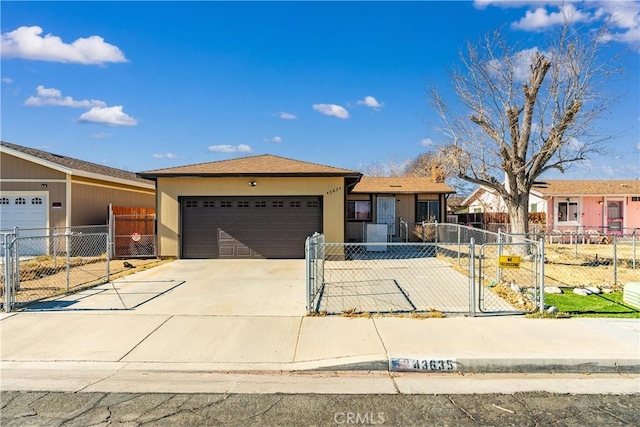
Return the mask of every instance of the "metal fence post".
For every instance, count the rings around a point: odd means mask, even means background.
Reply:
[[[3,253],[4,261],[5,291],[5,313],[9,313],[11,310],[11,276],[9,240],[9,234],[5,234],[3,237],[4,241],[4,247]]]
[[[634,229],[633,233],[632,234],[632,254],[633,252],[632,263],[633,269],[636,269],[636,241],[637,237],[636,235],[637,229]]]
[[[311,282],[310,284],[311,278],[311,273],[310,250],[310,241],[311,237],[307,237],[305,244],[305,258],[306,280],[306,305],[307,313],[310,314],[310,306]]]
[[[438,238],[438,222],[436,219],[435,224],[435,230],[434,235],[435,233],[434,239],[436,250],[437,252]]]
[[[539,285],[540,291],[540,302],[539,300],[540,308],[540,313],[543,314],[545,309],[545,293],[544,289],[545,281],[545,273],[544,268],[545,260],[545,256],[544,239],[540,237],[539,244],[539,257],[540,257],[539,261],[540,281]]]
[[[110,282],[110,271],[111,251],[110,252],[111,245],[111,240],[110,235],[108,232],[106,235],[106,283]]]
[[[617,235],[613,234],[613,254],[614,274],[614,280],[613,282],[614,286],[618,283],[617,276]]]
[[[458,252],[457,256],[458,260],[458,265],[460,265],[461,261],[461,226],[458,224],[456,224],[457,228],[457,234]]]
[[[469,259],[470,261],[469,269],[470,275],[470,291],[469,289],[470,296],[469,311],[471,316],[475,317],[476,313],[475,306],[476,302],[475,297],[475,239],[472,237],[470,240],[470,247],[469,245],[470,255]]]
[[[65,234],[66,246],[66,290],[67,294],[69,292],[70,276],[70,233],[69,231]]]
[[[502,247],[503,239],[502,228],[498,228],[498,234],[497,238],[498,248],[498,257],[502,256],[503,251],[502,253],[503,245]],[[501,268],[496,268],[496,284],[499,284],[501,279]]]

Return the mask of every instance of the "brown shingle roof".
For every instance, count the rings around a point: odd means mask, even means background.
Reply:
[[[395,194],[410,193],[456,193],[453,188],[443,183],[437,183],[432,178],[418,177],[362,177],[360,181],[352,190],[353,193],[391,193]]]
[[[540,193],[544,196],[565,195],[640,195],[640,180],[538,180],[531,190]]]
[[[30,156],[70,169],[77,171],[81,171],[104,176],[110,178],[116,178],[131,181],[148,185],[153,185],[152,181],[138,177],[135,173],[119,169],[93,163],[65,156],[55,154],[36,149],[18,145],[2,141],[0,141],[1,146],[18,152]],[[9,151],[7,154],[11,154]]]
[[[313,176],[360,176],[359,172],[343,169],[271,155],[254,156],[204,163],[140,172],[140,176],[152,178],[164,176],[238,176],[242,175],[259,176],[269,175],[282,176],[296,176],[300,175]]]

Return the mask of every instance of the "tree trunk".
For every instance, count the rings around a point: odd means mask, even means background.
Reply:
[[[528,210],[528,194],[523,197],[521,197],[514,203],[507,204],[510,218],[511,228],[510,233],[514,235],[513,239],[513,243],[522,243],[529,237]],[[524,256],[530,253],[529,246],[517,245],[512,248],[513,252]]]

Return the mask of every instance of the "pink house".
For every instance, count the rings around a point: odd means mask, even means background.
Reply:
[[[539,180],[531,191],[531,196],[542,199],[544,210],[547,215],[547,224],[549,228],[562,231],[573,230],[582,233],[597,232],[603,234],[631,234],[640,232],[640,180]]]

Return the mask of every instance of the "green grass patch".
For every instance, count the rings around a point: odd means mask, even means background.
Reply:
[[[623,292],[615,292],[608,294],[592,294],[588,296],[575,295],[572,290],[563,290],[564,294],[545,294],[545,304],[557,307],[560,312],[568,313],[573,317],[604,317],[627,318],[640,318],[640,310],[628,305],[623,302]]]

